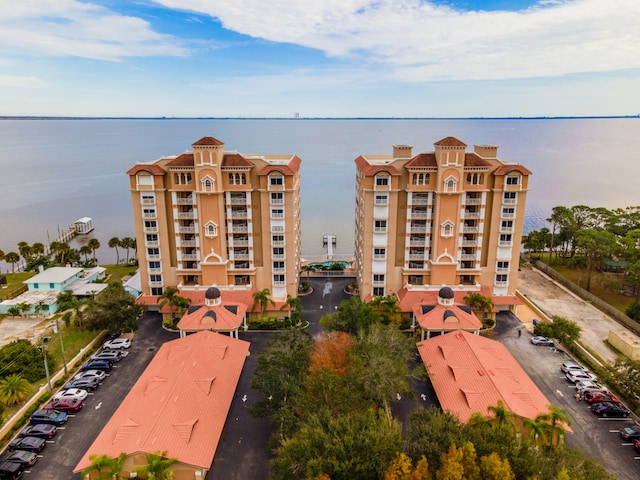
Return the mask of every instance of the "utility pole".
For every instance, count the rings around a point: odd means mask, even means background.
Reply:
[[[44,362],[45,370],[46,377],[49,390],[52,391],[52,386],[51,384],[49,372],[47,359],[46,354],[46,345],[50,338],[45,336],[46,337],[42,337],[42,349]]]
[[[58,324],[58,320],[59,319],[55,318],[55,322],[54,333],[57,333],[59,337],[61,352],[63,363],[65,375],[68,373],[67,367],[64,350],[63,340],[61,331]]]

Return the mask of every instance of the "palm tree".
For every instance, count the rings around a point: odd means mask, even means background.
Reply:
[[[482,319],[486,319],[486,313],[492,312],[495,305],[490,297],[486,297],[477,292],[472,292],[465,296],[463,300],[474,310],[482,313]]]
[[[529,436],[537,445],[538,443],[547,444],[548,443],[547,434],[549,430],[549,426],[547,423],[534,419],[524,418],[523,422],[529,430]]]
[[[297,297],[293,297],[288,294],[286,300],[284,304],[279,310],[289,309],[289,318],[292,324],[298,324],[302,310],[300,303],[300,299]]]
[[[493,414],[492,420],[493,418],[496,425],[501,426],[507,426],[511,429],[515,429],[515,426],[512,420],[513,414],[505,406],[502,400],[498,400],[497,406],[491,406],[487,407],[488,411]]]
[[[22,241],[18,243],[18,250],[21,256],[26,260],[30,259],[32,255],[32,248],[26,241]]]
[[[275,307],[275,303],[270,297],[270,292],[268,288],[253,293],[253,298],[254,300],[251,311],[255,310],[256,306],[260,305],[261,311],[261,316],[264,316],[264,313],[269,303]]]
[[[121,246],[125,248],[126,250],[126,263],[128,264],[130,260],[129,255],[129,250],[133,248],[135,253],[137,247],[135,239],[134,239],[130,237],[123,237],[121,240]]]
[[[29,303],[23,302],[15,306],[20,310],[22,316],[26,316],[27,313],[31,310],[31,306]]]
[[[92,252],[92,248],[87,245],[80,246],[79,253],[85,256],[85,262],[88,262],[88,254],[89,256]]]
[[[112,237],[108,242],[108,246],[111,248],[115,248],[116,252],[116,264],[120,264],[119,257],[119,252],[118,247],[122,246],[121,245],[121,240],[117,237]]]
[[[565,431],[563,425],[571,425],[571,420],[566,410],[558,408],[552,404],[547,405],[548,413],[537,415],[536,421],[547,423],[551,441],[557,436],[558,442],[562,439]]]
[[[4,251],[0,249],[0,261],[4,260],[5,256],[5,252]]]
[[[122,453],[117,457],[113,458],[105,454],[97,455],[90,455],[89,458],[92,464],[82,470],[82,477],[84,478],[94,472],[98,473],[94,480],[106,480],[119,479],[123,464],[126,457],[126,453]]]
[[[170,308],[171,315],[171,319],[175,320],[174,306],[178,312],[179,312],[188,307],[191,301],[191,299],[179,296],[179,289],[172,287],[166,287],[163,292],[158,298],[157,301],[160,305],[161,308],[168,304]]]
[[[68,243],[64,242],[59,242],[55,241],[50,243],[50,249],[53,253],[57,255],[59,260],[60,265],[64,265],[66,257],[71,249]]]
[[[4,260],[12,266],[12,273],[15,273],[15,264],[19,262],[20,258],[19,254],[15,252],[7,252],[4,256]]]
[[[30,395],[31,391],[31,385],[29,381],[18,374],[11,374],[0,380],[0,400],[4,405],[9,406],[19,402]]]
[[[174,472],[168,468],[178,461],[174,458],[167,458],[167,451],[162,452],[150,453],[146,453],[147,465],[134,467],[133,471],[147,475],[149,479],[158,480],[169,480],[174,478]]]
[[[93,254],[94,265],[95,263],[96,265],[96,250],[100,247],[100,243],[98,239],[96,238],[92,238],[87,242],[87,246],[92,250]]]

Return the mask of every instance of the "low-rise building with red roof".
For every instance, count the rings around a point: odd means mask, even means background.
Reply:
[[[113,458],[125,452],[126,456],[122,472],[122,478],[131,478],[134,467],[146,464],[146,455],[166,451],[167,458],[174,458],[178,461],[170,467],[175,473],[175,480],[192,480],[204,478],[211,466],[244,364],[249,351],[249,342],[208,331],[202,331],[166,343],[161,348],[93,443],[76,466],[73,472],[79,472],[91,465],[90,456],[103,454]]]

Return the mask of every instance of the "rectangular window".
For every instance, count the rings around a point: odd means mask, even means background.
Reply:
[[[270,185],[277,186],[282,186],[283,184],[283,177],[281,176],[271,176],[270,179]]]
[[[160,262],[154,261],[150,262],[149,263],[149,269],[152,270],[158,270],[162,267],[161,266]]]
[[[272,249],[273,258],[284,258],[284,248],[281,248],[277,247]]]
[[[499,245],[502,246],[507,246],[511,245],[512,241],[512,235],[510,234],[500,234],[499,241]]]
[[[506,284],[508,280],[508,275],[504,274],[497,274],[496,277],[496,282],[495,282],[497,285]]]
[[[385,288],[383,287],[374,287],[373,290],[373,296],[379,296],[384,297],[385,295]]]
[[[498,261],[497,264],[497,271],[508,271],[509,269],[509,262],[507,261]]]
[[[386,232],[387,228],[387,221],[385,220],[375,220],[374,223],[374,231],[378,233]]]
[[[157,222],[153,220],[147,220],[144,222],[144,226],[145,230],[152,230],[152,231],[157,229]]]
[[[145,193],[141,195],[141,203],[144,204],[155,204],[155,194]]]
[[[511,218],[515,217],[515,208],[513,207],[503,207],[502,210],[502,217],[505,218]]]
[[[379,186],[388,186],[389,184],[389,177],[385,175],[386,176],[377,176],[376,179],[376,185]]]
[[[373,285],[384,285],[385,279],[385,275],[383,274],[374,274],[373,277]]]
[[[150,255],[159,255],[159,248],[148,248],[147,250],[147,254]]]
[[[520,177],[518,176],[510,176],[506,177],[506,184],[509,185],[519,185],[520,181]]]
[[[150,276],[150,281],[153,282],[161,282],[162,280],[162,275],[153,274],[151,275]]]
[[[422,285],[423,283],[423,276],[421,275],[410,275],[408,281],[409,279],[409,283],[413,285]]]
[[[163,288],[161,287],[152,287],[151,290],[151,294],[155,296],[159,296],[163,294]]]
[[[247,275],[236,275],[235,278],[235,285],[248,285],[249,283],[249,276]]]
[[[508,204],[515,204],[517,201],[517,192],[504,192],[503,197],[503,203]]]
[[[275,245],[284,245],[285,240],[283,239],[285,238],[284,235],[273,235],[272,238],[272,244]]]
[[[283,261],[274,261],[273,264],[273,271],[284,271],[285,267],[285,262]]]
[[[273,284],[276,285],[281,286],[285,284],[285,275],[281,274],[274,274],[273,277]]]
[[[376,260],[384,260],[386,257],[386,249],[384,248],[374,248],[373,259]]]
[[[501,230],[504,231],[512,231],[513,229],[513,221],[511,220],[503,220],[501,223]]]
[[[55,284],[54,283],[50,283],[49,286],[50,290],[51,289],[55,288]]]
[[[388,203],[388,194],[383,193],[379,193],[375,195],[375,204],[378,205],[387,205]]]
[[[270,195],[272,205],[273,204],[283,204],[284,202],[284,193],[282,192],[272,192]]]
[[[272,208],[271,211],[271,217],[274,218],[284,218],[284,210],[281,208]]]
[[[155,208],[144,208],[143,211],[143,217],[146,218],[155,218],[156,216],[156,212]]]

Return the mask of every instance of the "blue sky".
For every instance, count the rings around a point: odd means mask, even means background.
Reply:
[[[292,117],[296,112],[303,117],[467,117],[637,115],[640,110],[640,0],[154,0],[0,0],[0,115],[223,117]]]

